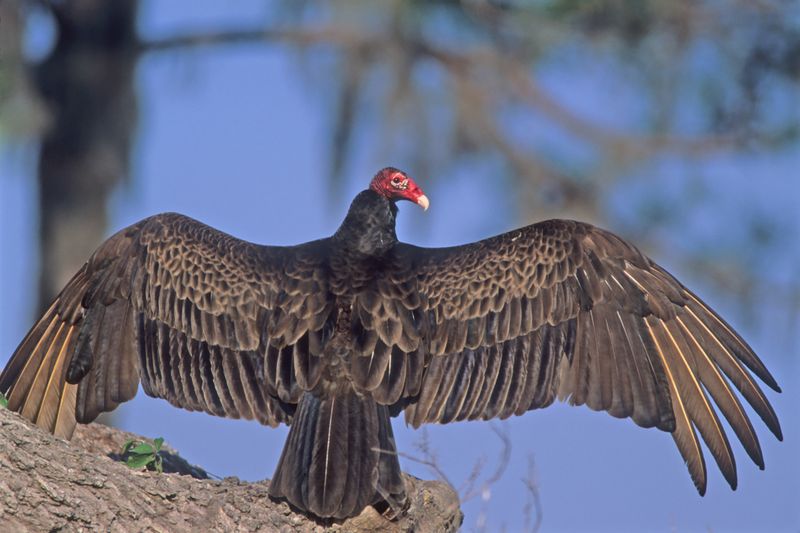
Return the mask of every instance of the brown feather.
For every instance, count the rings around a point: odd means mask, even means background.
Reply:
[[[453,366],[457,366],[457,372],[453,372],[455,376],[452,387],[449,392],[442,393],[440,398],[443,408],[440,415],[436,419],[441,423],[449,423],[455,420],[460,414],[468,393],[476,364],[476,357],[473,351],[461,355],[462,360],[455,365],[451,364],[455,360],[448,358],[448,367]]]
[[[780,388],[773,377],[747,344],[733,329],[712,310],[690,292],[686,291],[688,297],[694,302],[687,307],[694,312],[696,316],[704,316],[702,322],[719,341],[752,371],[765,383],[776,392],[780,392]]]
[[[391,405],[397,403],[401,399],[406,382],[409,363],[409,355],[398,347],[396,345],[392,350],[390,361],[380,384],[373,392],[373,398],[379,403],[385,405]]]
[[[717,367],[679,316],[677,322],[681,329],[681,333],[687,341],[692,360],[692,367],[702,383],[721,410],[752,460],[762,469],[764,468],[763,458],[759,442],[754,430],[739,401],[720,374]]]
[[[77,421],[76,422],[75,408],[78,386],[73,384],[69,384],[65,382],[62,386],[63,388],[60,395],[59,404],[56,413],[55,425],[52,433],[57,437],[65,439],[69,439],[72,437]]]
[[[469,383],[469,387],[466,391],[463,401],[455,420],[460,421],[469,419],[474,411],[477,403],[481,397],[481,392],[487,377],[488,367],[488,363],[485,350],[480,349],[473,352],[473,356],[475,361]]]
[[[45,362],[45,358],[52,343],[52,339],[62,324],[56,316],[51,316],[49,312],[34,328],[38,330],[43,321],[48,320],[40,337],[35,339],[30,336],[23,342],[12,357],[11,361],[2,374],[2,379],[7,397],[9,410],[19,411],[23,408],[33,383],[40,368]]]
[[[516,361],[515,354],[510,350],[510,346],[504,345],[498,345],[493,348],[493,357],[497,357],[502,360],[500,361],[497,379],[492,390],[486,407],[482,414],[482,419],[490,419],[500,416],[503,411],[512,381]]]
[[[617,418],[626,418],[631,416],[633,409],[633,392],[631,382],[631,369],[629,365],[634,362],[632,354],[628,351],[629,347],[627,339],[614,312],[610,310],[603,313],[602,319],[609,345],[609,354],[612,359],[613,385],[612,400],[608,413]]]
[[[671,322],[663,322],[652,316],[647,322],[651,332],[663,355],[664,365],[669,367],[669,375],[674,377],[675,387],[689,417],[699,431],[729,484],[735,489],[737,483],[735,462],[728,441],[715,412],[691,367],[688,358],[688,350],[682,337],[676,337],[670,329]]]
[[[675,414],[675,429],[672,434],[682,456],[686,462],[691,477],[696,487],[701,495],[705,494],[707,480],[705,462],[695,431],[679,390],[677,382],[671,371],[672,367],[667,362],[665,352],[657,338],[650,328],[650,334],[660,357],[667,376]]]
[[[388,368],[392,354],[392,345],[387,345],[380,341],[377,341],[375,348],[369,355],[353,357],[351,361],[351,366],[350,371],[355,384],[360,389],[367,391],[373,391],[380,385]]]
[[[782,432],[776,414],[760,388],[744,368],[739,364],[738,360],[705,325],[691,309],[687,309],[690,319],[685,323],[695,337],[701,340],[703,347],[719,367],[737,388],[776,437],[782,440]]]
[[[31,420],[35,421],[42,404],[42,400],[46,392],[46,386],[49,380],[57,359],[57,354],[60,353],[67,333],[71,328],[65,327],[65,323],[61,322],[58,327],[48,346],[44,349],[44,353],[34,375],[25,399],[20,410],[22,416]]]
[[[54,364],[50,372],[47,383],[43,390],[43,395],[40,401],[39,409],[35,417],[35,422],[37,426],[41,427],[50,432],[54,432],[58,415],[58,411],[63,390],[60,384],[64,382],[64,375],[66,371],[66,361],[71,348],[74,344],[75,326],[69,326],[65,336],[59,347]]]

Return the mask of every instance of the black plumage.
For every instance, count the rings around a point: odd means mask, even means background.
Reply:
[[[407,198],[427,208],[427,197],[404,173],[388,167],[377,174],[368,190],[358,194],[340,228],[332,237],[292,247],[261,246],[244,242],[179,214],[155,215],[121,231],[101,245],[25,337],[0,376],[0,390],[9,398],[9,407],[55,434],[69,439],[77,422],[86,423],[134,396],[140,382],[147,395],[163,398],[179,407],[225,417],[255,419],[266,425],[289,424],[291,429],[269,492],[316,516],[344,518],[382,500],[400,510],[406,498],[389,417],[403,411],[410,425],[509,417],[565,400],[671,433],[701,494],[706,489],[706,470],[697,430],[732,488],[736,486],[736,468],[730,444],[714,407],[715,403],[757,466],[765,465],[757,437],[735,388],[780,440],[781,432],[777,417],[753,375],[778,392],[777,383],[743,339],[710,308],[663,269],[619,237],[587,224],[562,219],[543,222],[465,246],[431,250],[397,242],[395,201]]]

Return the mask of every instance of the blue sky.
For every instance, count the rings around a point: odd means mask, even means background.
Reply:
[[[401,240],[431,247],[473,241],[530,221],[517,219],[514,190],[463,170],[426,187],[426,176],[416,175],[410,161],[375,159],[375,144],[361,139],[347,181],[331,196],[327,179],[328,100],[320,97],[321,87],[309,88],[293,54],[283,47],[243,46],[191,54],[178,60],[173,56],[146,57],[138,71],[141,115],[130,185],[116,192],[112,204],[112,231],[163,210],[182,212],[244,239],[271,244],[291,244],[326,236],[335,230],[353,197],[379,168],[391,164],[409,171],[431,198],[432,208],[425,213],[411,205],[401,205],[398,233]],[[778,444],[759,420],[753,420],[764,450],[767,469],[760,473],[737,443],[732,443],[739,462],[739,490],[731,492],[708,455],[709,489],[705,499],[698,496],[669,434],[637,428],[632,422],[561,404],[496,425],[512,438],[511,466],[484,501],[479,497],[465,504],[465,531],[473,530],[484,512],[489,532],[505,526],[512,532],[522,529],[526,494],[521,479],[526,474],[528,456],[533,453],[544,513],[544,531],[797,531],[799,526],[800,463],[797,452],[800,394],[797,349],[774,329],[747,322],[728,296],[713,293],[689,272],[674,269],[671,257],[654,257],[708,301],[741,332],[768,365],[785,392],[768,395],[781,419],[786,441]],[[265,428],[254,422],[231,421],[179,410],[141,394],[118,410],[122,428],[150,437],[162,436],[186,458],[218,475],[255,480],[271,476],[288,430]],[[22,144],[0,151],[0,250],[0,295],[4,303],[0,323],[0,363],[4,363],[32,322],[36,268],[36,204],[31,171],[36,147]],[[786,209],[789,224],[799,223],[796,213],[800,193],[796,178],[786,178],[800,162],[796,149],[778,161],[753,157],[712,162],[711,182],[728,199],[694,211],[685,222],[662,229],[657,239],[687,247],[738,225],[739,205],[765,204],[765,208]],[[501,446],[487,422],[428,427],[428,433],[446,474],[458,487],[481,457],[487,457],[489,473]],[[234,17],[210,2],[198,2],[191,13],[167,2],[150,2],[140,23],[144,34],[158,35],[176,27],[217,25],[220,19],[246,22],[262,14],[261,3],[245,3]],[[615,192],[612,205],[621,207],[611,219],[627,222],[626,199],[643,194],[668,196],[676,166],[667,161],[653,169],[652,179],[638,179],[635,187]],[[406,429],[400,417],[394,423],[399,450],[413,455],[421,432]],[[402,468],[424,478],[433,477],[425,469],[405,460]],[[785,276],[796,262],[779,256],[772,263],[783,266],[776,275]],[[799,244],[781,252],[796,259]],[[768,309],[769,294],[758,303]]]

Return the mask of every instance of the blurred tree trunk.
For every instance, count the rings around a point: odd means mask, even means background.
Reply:
[[[50,4],[56,25],[56,44],[51,54],[36,68],[35,82],[51,116],[51,125],[42,140],[38,171],[40,214],[40,257],[39,308],[44,309],[105,236],[108,219],[107,206],[110,194],[128,173],[130,153],[137,117],[134,77],[137,54],[136,18],[137,0],[80,0]]]

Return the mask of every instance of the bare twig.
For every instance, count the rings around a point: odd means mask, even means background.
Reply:
[[[145,53],[187,50],[192,48],[212,46],[283,42],[300,46],[323,45],[333,45],[347,47],[356,47],[376,41],[377,36],[363,34],[348,28],[336,27],[321,27],[317,28],[255,28],[238,30],[189,33],[141,41],[138,52]]]
[[[529,498],[523,510],[525,518],[526,529],[529,526],[532,533],[538,533],[541,527],[543,518],[542,507],[536,472],[534,455],[530,454],[528,458],[528,471],[527,476],[521,479],[529,494]],[[535,517],[531,526],[531,519],[532,515]]]
[[[462,500],[465,501],[472,498],[477,495],[480,491],[476,490],[475,487],[478,479],[486,466],[487,460],[486,456],[481,456],[474,463],[469,475],[458,490],[458,494],[462,495]]]
[[[485,525],[486,521],[488,504],[491,499],[491,487],[499,481],[507,470],[511,455],[511,440],[506,430],[493,424],[489,426],[500,440],[502,445],[495,468],[489,476],[478,485],[478,481],[486,465],[487,461],[485,457],[479,458],[474,464],[469,476],[464,482],[459,492],[461,505],[480,495],[483,501],[482,507],[476,522],[476,529],[481,530]],[[414,444],[420,455],[413,455],[400,452],[391,452],[384,450],[376,450],[382,453],[396,453],[400,457],[425,466],[439,479],[454,487],[440,466],[438,456],[432,446],[428,431],[423,427],[420,437]]]
[[[431,445],[427,428],[423,428],[420,432],[421,434],[420,439],[414,444],[421,455],[421,457],[401,452],[397,452],[398,456],[427,467],[441,480],[447,483],[452,487],[455,487],[446,475],[439,464],[437,455]],[[392,453],[385,451],[381,450],[382,453]]]
[[[459,491],[462,502],[468,501],[480,494],[486,494],[494,484],[498,482],[504,474],[508,467],[510,460],[512,445],[507,430],[501,429],[495,424],[490,424],[490,428],[500,440],[502,445],[496,467],[492,474],[484,480],[479,489],[475,488],[475,481],[477,481],[478,475],[472,475],[468,478],[466,486]],[[484,457],[478,461],[473,469],[473,473],[483,467],[486,462]]]

